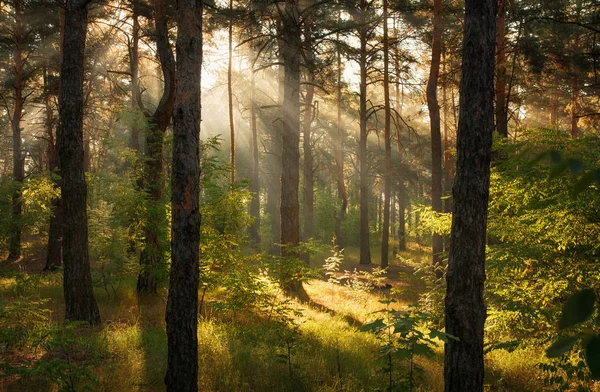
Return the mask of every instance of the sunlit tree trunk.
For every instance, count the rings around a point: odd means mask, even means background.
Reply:
[[[283,42],[282,51],[285,74],[284,80],[283,111],[281,199],[281,242],[283,256],[298,257],[297,250],[292,248],[299,246],[300,238],[299,212],[300,212],[298,193],[299,187],[299,158],[300,122],[300,56],[302,47],[299,12],[296,0],[286,0],[283,9],[281,10]],[[284,290],[303,299],[307,298],[301,282],[285,275],[282,279]]]
[[[508,118],[506,96],[506,51],[505,44],[506,36],[505,32],[506,28],[506,0],[498,0],[498,6],[496,20],[497,31],[496,42],[496,105],[495,109],[496,119],[496,129],[499,134],[504,137],[508,137]]]
[[[67,0],[65,7],[65,18],[59,101],[59,124],[57,133],[59,162],[61,175],[61,190],[63,213],[63,234],[64,294],[66,310],[64,319],[86,321],[92,324],[100,324],[100,315],[93,291],[88,251],[87,189],[83,163],[83,97],[84,59],[87,25],[87,16],[89,0]]]
[[[383,39],[384,69],[383,83],[384,85],[384,113],[385,123],[384,127],[385,149],[384,195],[383,210],[383,225],[382,236],[381,259],[381,267],[386,268],[389,263],[389,242],[390,220],[391,179],[391,121],[389,69],[389,45],[388,22],[388,0],[383,0],[383,30],[384,34]]]
[[[137,286],[137,294],[156,294],[158,269],[163,261],[163,247],[160,234],[162,228],[166,223],[166,214],[162,200],[164,175],[163,162],[163,152],[164,136],[171,119],[175,98],[175,65],[173,55],[169,41],[165,5],[162,0],[155,0],[155,18],[157,50],[164,79],[163,95],[153,115],[148,118],[148,128],[146,134],[146,154],[143,171],[143,190],[145,194],[146,214],[143,225],[144,238],[144,246],[140,255],[140,264],[142,268],[138,277]]]
[[[400,55],[397,43],[394,47],[394,61],[396,78],[395,89],[395,105],[396,125],[397,129],[396,140],[398,152],[398,170],[397,174],[398,186],[397,192],[398,204],[398,230],[397,234],[398,240],[398,250],[402,251],[406,250],[406,222],[405,218],[406,202],[406,198],[404,182],[404,176],[402,164],[403,156],[403,149],[400,129],[401,131],[401,105],[400,68]]]
[[[173,134],[172,179],[171,185],[172,229],[171,267],[166,314],[168,349],[168,362],[165,383],[167,392],[196,392],[198,388],[198,297],[199,275],[200,211],[199,205],[200,177],[199,160],[201,101],[200,82],[202,55],[202,0],[177,0],[177,22],[178,32],[176,44],[176,90],[173,114]]]
[[[446,198],[444,201],[444,212],[452,212],[452,200],[451,196],[452,188],[452,164],[453,166],[452,157],[452,147],[449,134],[450,133],[449,116],[449,106],[447,96],[448,75],[446,73],[446,57],[444,54],[443,71],[445,78],[442,85],[443,103],[443,117],[444,139],[444,168],[443,193]]]
[[[305,44],[306,48],[304,56],[307,67],[307,82],[304,102],[303,125],[303,155],[304,159],[303,182],[303,215],[304,219],[303,234],[303,241],[308,241],[312,238],[313,228],[314,196],[314,176],[312,142],[312,124],[314,117],[313,103],[315,90],[315,79],[314,75],[315,69],[313,48],[311,44],[311,17],[306,17],[304,25]],[[302,256],[306,262],[309,263],[309,254],[307,253]]]
[[[260,212],[260,182],[259,159],[258,139],[257,120],[256,93],[256,77],[253,71],[251,76],[250,99],[251,103],[250,120],[250,131],[252,155],[251,162],[251,167],[250,190],[252,197],[250,204],[250,214],[254,219],[249,230],[252,243],[254,248],[259,250],[261,242],[260,235],[260,225],[261,221]]]
[[[342,78],[341,55],[341,51],[338,47],[337,54],[337,62],[336,66],[337,74],[336,90],[337,96],[336,100],[337,104],[336,131],[336,164],[337,182],[338,196],[341,202],[341,206],[336,217],[335,227],[336,243],[339,249],[344,249],[344,239],[342,231],[342,223],[347,209],[348,201],[344,178],[343,140],[342,107]],[[339,32],[336,37],[336,40],[339,41]],[[338,24],[339,22],[339,14],[338,16]]]
[[[21,122],[23,114],[23,108],[25,100],[24,95],[24,68],[25,60],[23,56],[24,35],[22,18],[23,8],[21,0],[14,0],[13,4],[14,10],[14,42],[15,48],[13,53],[14,59],[14,108],[11,119],[11,123],[13,144],[13,173],[14,189],[12,197],[12,224],[9,242],[9,259],[13,259],[18,258],[21,254],[21,227],[22,205],[22,183],[24,179],[24,160],[22,152],[21,129]]]
[[[427,102],[429,111],[431,131],[432,180],[432,189],[431,193],[432,203],[432,208],[434,212],[442,212],[442,153],[441,130],[440,108],[437,96],[437,89],[440,70],[440,66],[442,42],[442,0],[434,0],[433,40],[432,47],[432,56],[430,72],[427,87]],[[432,261],[438,277],[441,277],[441,270],[438,268],[441,263],[441,254],[443,250],[443,243],[441,235],[434,233],[432,240]]]
[[[486,315],[484,299],[486,230],[489,190],[492,135],[494,128],[494,66],[496,27],[495,20],[496,0],[467,0],[465,7],[462,77],[460,89],[460,108],[457,146],[458,156],[456,177],[454,187],[454,204],[445,307],[445,318],[446,332],[458,338],[448,340],[445,346],[445,392],[476,392],[484,390],[484,326]]]
[[[360,76],[359,107],[360,127],[359,150],[360,194],[360,264],[371,264],[369,223],[369,191],[370,187],[367,157],[367,141],[368,137],[367,120],[367,75],[368,69],[367,58],[368,28],[365,14],[367,5],[365,0],[360,0],[360,16],[359,21],[360,49],[359,58]]]
[[[236,155],[235,144],[235,127],[234,120],[233,101],[232,78],[233,56],[233,0],[229,0],[228,37],[228,55],[227,78],[228,100],[229,128],[230,126],[230,166],[231,164],[230,183],[233,185],[235,181],[235,159]]]

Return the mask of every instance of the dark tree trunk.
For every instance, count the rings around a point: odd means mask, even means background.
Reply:
[[[298,5],[296,0],[286,0],[282,15],[282,25],[283,41],[282,52],[285,75],[284,81],[282,139],[282,165],[281,188],[281,233],[282,255],[286,257],[298,257],[297,250],[293,248],[298,246],[300,240],[299,209],[299,150],[300,128],[300,57],[302,46]],[[301,282],[290,276],[282,276],[283,289],[301,299],[308,299]]]
[[[485,255],[487,214],[489,191],[491,151],[494,123],[494,67],[496,26],[495,22],[496,0],[466,0],[465,11],[462,74],[460,93],[460,108],[457,146],[458,154],[456,178],[454,186],[454,206],[448,270],[445,315],[446,331],[460,340],[450,339],[445,347],[445,392],[483,391],[484,367],[483,341],[486,312],[483,296],[485,276]]]
[[[137,111],[139,108],[140,93],[139,78],[139,38],[140,29],[137,0],[133,0],[132,3],[132,21],[133,25],[132,30],[132,36],[129,49],[129,57],[131,77],[131,106],[132,110]],[[130,146],[135,151],[140,151],[139,138],[139,132],[137,120],[134,120],[131,133]]]
[[[506,0],[497,0],[498,6],[496,20],[497,31],[496,34],[496,86],[495,90],[496,100],[495,115],[496,113],[496,129],[499,134],[504,137],[508,137],[508,107],[506,97],[506,66],[505,62],[506,56],[505,40],[506,20]]]
[[[147,214],[144,224],[144,247],[140,255],[140,264],[142,268],[138,277],[137,286],[137,294],[156,294],[158,269],[163,261],[162,252],[163,248],[160,233],[161,229],[166,223],[166,213],[162,202],[163,178],[163,148],[165,131],[171,119],[175,97],[175,78],[173,54],[168,39],[168,32],[166,16],[166,7],[162,0],[155,0],[155,16],[157,49],[164,80],[163,94],[157,108],[152,116],[148,118],[148,129],[146,134],[147,150],[143,173],[143,185]]]
[[[60,197],[52,199],[51,204],[52,213],[49,224],[46,260],[44,271],[54,271],[62,265],[61,244],[62,231],[61,224],[61,208]],[[48,157],[48,164],[47,169],[50,173],[54,173],[58,168],[58,159],[54,134],[54,112],[52,107],[50,90],[49,92],[47,66],[44,64],[43,73],[44,90],[45,98],[46,126],[48,141],[47,153]],[[60,185],[53,180],[54,187]]]
[[[313,116],[313,101],[315,88],[313,84],[308,84],[306,90],[303,129],[303,140],[304,168],[303,175],[304,179],[303,184],[303,196],[304,200],[303,207],[304,224],[303,231],[303,241],[309,241],[312,236],[313,230],[314,193],[314,179],[313,156],[311,142],[311,136]],[[309,76],[309,82],[314,84],[314,77],[311,72]]]
[[[360,49],[359,59],[360,75],[359,109],[360,123],[359,156],[360,179],[360,264],[371,264],[369,221],[369,187],[370,189],[367,156],[367,140],[368,136],[367,121],[367,76],[368,68],[367,59],[368,55],[367,51],[368,31],[365,14],[367,6],[365,0],[361,0],[359,6],[361,10],[359,19]]]
[[[252,224],[250,227],[250,235],[253,247],[257,250],[260,250],[261,241],[260,236],[260,182],[259,159],[257,120],[256,93],[256,84],[255,73],[252,71],[251,80],[251,95],[250,132],[252,153],[251,166],[250,193],[251,191],[252,198],[250,202],[250,214],[254,219]]]
[[[451,146],[449,136],[449,120],[448,109],[449,107],[447,97],[447,87],[448,81],[446,73],[446,66],[445,55],[443,64],[445,77],[442,87],[443,95],[443,113],[444,135],[444,171],[443,192],[446,197],[444,201],[444,212],[448,213],[452,212],[452,200],[451,196],[452,188],[452,182],[453,164]],[[446,236],[446,242],[449,240]]]
[[[22,20],[22,0],[15,0],[13,4],[14,8],[15,29],[14,32],[15,47],[14,54],[14,74],[15,80],[14,91],[15,95],[14,100],[14,110],[12,115],[11,122],[13,145],[13,171],[14,191],[12,197],[12,224],[9,242],[9,259],[17,259],[21,254],[21,227],[22,205],[22,183],[24,179],[24,160],[22,154],[21,129],[21,120],[23,115],[24,97],[24,68],[25,60],[23,57],[23,42],[24,36]]]
[[[194,392],[198,390],[198,342],[197,329],[199,269],[200,216],[199,205],[200,177],[199,156],[200,110],[200,80],[202,56],[202,0],[177,0],[177,19],[178,33],[176,45],[177,56],[176,71],[176,91],[173,121],[172,206],[172,259],[166,315],[168,346],[168,366],[165,378],[166,390],[170,392]]]
[[[59,104],[58,151],[61,176],[61,190],[63,213],[63,233],[64,293],[66,309],[65,319],[86,321],[92,324],[100,324],[100,315],[93,291],[88,251],[88,235],[86,202],[87,196],[87,189],[84,170],[83,131],[83,101],[84,53],[86,38],[88,0],[68,0],[65,7],[65,18]]]
[[[392,180],[391,175],[391,116],[389,82],[389,50],[388,17],[388,0],[383,0],[383,34],[384,74],[383,78],[384,90],[384,110],[385,124],[384,128],[385,148],[385,163],[384,186],[383,221],[382,243],[381,252],[381,267],[386,268],[389,264],[389,243],[390,221],[390,212],[391,184]]]
[[[341,56],[341,51],[338,47],[337,54],[337,110],[336,129],[337,133],[336,146],[336,162],[337,182],[338,196],[341,201],[341,206],[336,217],[335,227],[336,243],[339,249],[344,249],[344,239],[342,231],[342,223],[347,209],[348,201],[344,179],[343,141],[342,106],[342,79]],[[337,39],[339,42],[339,32],[337,35]],[[339,21],[339,14],[338,16],[338,23]]]
[[[427,85],[427,102],[429,111],[431,131],[432,177],[432,189],[431,193],[432,203],[432,210],[435,212],[442,212],[442,153],[441,130],[440,108],[437,96],[437,89],[440,70],[440,66],[442,43],[442,0],[434,0],[433,40],[432,47],[432,56],[430,73]],[[440,268],[441,262],[441,254],[443,251],[443,241],[440,234],[434,233],[432,239],[432,262],[438,278],[442,276],[442,272]]]

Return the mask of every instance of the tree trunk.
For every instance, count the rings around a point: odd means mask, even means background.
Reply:
[[[367,140],[368,136],[367,121],[367,58],[368,28],[365,15],[367,6],[365,0],[360,0],[360,6],[361,11],[359,23],[360,45],[359,63],[360,71],[359,113],[360,121],[359,159],[360,177],[360,264],[371,264],[369,223],[369,188],[370,188],[367,157]]]
[[[250,123],[252,156],[251,163],[251,169],[250,190],[252,197],[250,204],[250,214],[254,219],[252,224],[249,229],[253,247],[257,250],[260,250],[261,241],[260,236],[260,186],[259,155],[258,142],[257,119],[256,94],[256,82],[255,73],[252,71],[251,80],[251,96],[250,98],[251,104]]]
[[[270,249],[271,255],[280,254],[281,248],[277,245],[281,238],[281,184],[282,168],[281,164],[282,160],[282,134],[283,118],[284,84],[285,73],[283,65],[280,65],[278,69],[278,84],[279,88],[278,95],[278,102],[280,109],[277,113],[277,118],[273,122],[270,147],[270,161],[271,172],[267,184],[267,202],[265,208],[267,213],[269,213],[271,218],[271,231],[272,243]],[[281,56],[283,45],[283,41],[279,39],[280,62],[283,63]]]
[[[299,231],[299,200],[298,196],[299,182],[299,150],[300,128],[300,55],[302,47],[299,12],[296,0],[286,0],[284,9],[282,11],[282,24],[283,42],[282,51],[285,74],[284,87],[282,141],[281,211],[281,233],[282,257],[298,257],[297,250],[293,249],[299,245],[300,238]],[[282,282],[284,290],[302,299],[308,299],[301,282],[290,276],[282,276]]]
[[[443,193],[446,198],[444,201],[444,212],[448,213],[452,212],[452,200],[451,196],[452,190],[452,164],[453,166],[452,157],[452,149],[449,137],[449,120],[448,109],[449,107],[447,97],[447,87],[448,81],[446,71],[446,63],[444,55],[443,70],[445,75],[445,79],[442,86],[443,96],[443,113],[444,135],[444,170]],[[448,239],[446,238],[446,243]]]
[[[303,214],[304,218],[303,237],[303,241],[309,241],[312,236],[313,230],[314,193],[314,176],[313,159],[311,141],[312,122],[314,117],[313,110],[313,106],[314,92],[315,88],[313,84],[307,85],[304,106],[305,104],[303,127],[303,154],[304,152],[303,191]],[[309,71],[309,82],[314,84],[314,77],[311,71]],[[308,253],[305,260],[308,262]]]
[[[163,175],[163,153],[164,135],[171,119],[175,97],[175,67],[173,55],[168,38],[168,30],[166,16],[166,7],[162,0],[155,0],[155,16],[157,49],[164,80],[163,95],[154,113],[148,120],[148,127],[146,135],[147,146],[144,164],[142,189],[145,193],[146,215],[143,229],[145,238],[144,247],[140,255],[140,264],[142,268],[138,277],[137,294],[156,294],[158,270],[163,261],[163,252],[162,240],[160,236],[161,229],[166,223],[166,212],[162,201]]]
[[[139,36],[140,28],[137,2],[134,0],[132,3],[132,21],[133,25],[132,30],[131,46],[129,48],[129,57],[131,77],[131,107],[133,111],[137,111],[139,108],[138,104],[140,99],[139,74]],[[130,147],[134,150],[140,152],[139,137],[139,131],[137,121],[135,118],[132,126],[132,130],[130,142]]]
[[[61,226],[61,208],[60,197],[52,199],[51,204],[52,215],[50,217],[47,246],[46,261],[44,271],[54,271],[62,265],[61,244],[62,231]],[[48,164],[47,169],[52,175],[58,169],[58,158],[56,148],[54,133],[54,114],[51,101],[51,95],[49,91],[47,65],[45,64],[43,68],[43,76],[45,100],[46,124],[46,128],[48,140],[47,152],[48,158]],[[53,179],[53,186],[60,185]]]
[[[572,91],[571,98],[570,121],[570,135],[573,137],[578,137],[580,132],[578,125],[578,119],[577,115],[578,111],[579,91],[579,76],[573,76],[571,82]]]
[[[440,108],[437,97],[437,89],[440,70],[440,66],[442,42],[442,0],[434,0],[433,40],[432,47],[432,57],[430,73],[427,85],[427,102],[429,111],[431,132],[432,174],[432,189],[431,193],[432,203],[432,210],[435,212],[442,212],[442,154],[441,129]],[[434,233],[432,240],[432,262],[438,278],[442,276],[441,265],[441,254],[443,251],[443,242],[440,234]]]
[[[504,137],[508,137],[508,106],[506,100],[506,67],[505,63],[506,51],[505,45],[506,15],[506,0],[497,0],[498,6],[496,21],[497,30],[496,35],[496,103],[495,111],[496,117],[496,129],[499,134]]]
[[[390,214],[391,184],[392,181],[391,174],[391,117],[389,81],[389,45],[388,22],[388,0],[383,0],[383,30],[384,74],[383,78],[384,90],[384,112],[385,124],[384,128],[385,148],[385,163],[384,186],[383,221],[382,243],[381,252],[381,268],[387,268],[389,264],[389,246]]]
[[[341,51],[338,47],[337,54],[337,105],[336,132],[337,136],[336,143],[336,162],[337,182],[338,196],[341,202],[341,207],[337,214],[336,219],[335,226],[336,244],[340,250],[344,248],[344,239],[342,231],[342,223],[347,209],[348,201],[344,179],[343,143],[342,105],[342,79],[341,56]],[[339,32],[336,37],[336,40],[339,41]],[[338,14],[338,24],[340,19]]]
[[[9,242],[9,259],[15,259],[21,256],[21,227],[22,205],[22,183],[24,179],[24,160],[22,154],[21,129],[21,121],[23,113],[23,108],[25,99],[23,94],[24,86],[24,68],[25,60],[23,57],[22,47],[24,37],[22,19],[22,0],[15,0],[13,4],[14,8],[15,27],[14,34],[15,45],[14,56],[14,71],[15,81],[14,90],[15,94],[14,101],[14,110],[12,115],[11,122],[13,145],[13,173],[14,189],[12,197],[12,225]]]
[[[462,74],[460,93],[460,109],[457,147],[458,153],[456,178],[454,186],[454,208],[448,270],[445,315],[446,331],[460,340],[449,339],[445,347],[445,392],[483,391],[484,367],[483,341],[486,312],[483,295],[485,276],[485,255],[487,212],[489,192],[491,149],[494,124],[494,89],[495,23],[496,0],[466,0],[465,11]]]
[[[395,109],[396,115],[397,137],[396,139],[398,152],[398,171],[397,175],[398,183],[397,195],[398,199],[398,251],[406,251],[406,229],[405,210],[406,210],[404,178],[402,165],[403,153],[403,149],[400,129],[401,131],[401,106],[400,69],[400,61],[398,45],[394,45],[394,60],[396,77],[395,90]]]
[[[63,213],[63,232],[64,294],[66,310],[64,319],[86,321],[92,324],[100,324],[100,315],[93,291],[88,251],[87,202],[87,189],[83,163],[83,92],[85,40],[86,40],[88,0],[67,0],[65,11],[65,19],[59,103],[58,151],[61,176],[61,190]]]
[[[229,9],[228,32],[228,56],[227,77],[228,99],[228,108],[230,132],[230,166],[231,164],[230,182],[233,187],[235,180],[235,157],[236,153],[235,146],[235,126],[234,122],[233,99],[232,83],[233,39],[233,0],[229,0]]]
[[[177,20],[178,32],[176,44],[177,57],[176,70],[176,91],[173,115],[173,155],[171,188],[172,192],[172,240],[170,281],[166,313],[168,348],[168,366],[165,378],[166,390],[170,392],[194,392],[198,390],[198,341],[197,328],[199,272],[200,214],[199,208],[200,176],[199,158],[200,108],[200,80],[202,57],[202,0],[177,0]]]

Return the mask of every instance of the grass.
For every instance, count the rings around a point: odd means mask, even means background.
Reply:
[[[316,279],[304,284],[312,304],[289,303],[283,313],[289,319],[286,323],[256,311],[238,311],[234,318],[230,312],[209,306],[222,298],[223,290],[209,291],[207,299],[208,310],[199,323],[199,391],[282,391],[375,391],[385,389],[387,376],[381,372],[384,364],[380,357],[379,342],[375,336],[358,330],[360,326],[375,319],[375,312],[385,307],[378,301],[392,298],[397,301],[393,306],[400,310],[415,302],[425,286],[410,273],[412,267],[395,263],[387,279],[392,288],[360,293],[343,286]],[[31,367],[37,371],[3,376],[0,366],[0,391],[37,391],[78,390],[119,391],[164,391],[163,379],[166,369],[167,342],[164,321],[166,293],[150,298],[138,298],[135,292],[135,277],[126,278],[113,296],[100,289],[95,290],[103,321],[100,327],[78,327],[65,333],[61,274],[42,275],[13,267],[0,270],[0,326],[32,325],[28,330],[56,331],[50,333],[50,348],[35,344],[35,334],[24,339],[23,344],[8,350],[0,344],[0,353],[6,354],[3,360],[16,365],[24,359],[24,368]],[[487,382],[490,391],[541,391],[541,375],[534,365],[539,362],[541,353],[532,348],[513,352],[495,351],[486,356]],[[414,391],[443,391],[443,346],[439,344],[432,358],[417,358],[416,362],[423,370],[423,376]],[[33,316],[15,319],[6,314],[7,306],[25,302],[33,303],[42,300],[47,317],[43,322],[33,323]],[[427,260],[426,251],[412,248],[401,254],[402,259]],[[341,269],[352,269],[359,266],[347,262]],[[313,258],[316,264],[327,256],[321,255]],[[401,370],[407,367],[407,362],[395,364]],[[27,266],[27,259],[20,264]]]

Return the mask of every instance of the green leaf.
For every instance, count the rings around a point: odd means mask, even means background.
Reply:
[[[456,337],[452,335],[442,332],[435,330],[431,330],[429,334],[430,339],[434,339],[436,338],[446,343],[451,339],[458,341],[459,339]]]
[[[378,319],[370,323],[364,325],[358,330],[361,332],[368,332],[377,333],[386,327],[386,325],[383,321],[383,319]]]
[[[549,347],[547,348],[546,353],[547,358],[553,358],[561,356],[572,349],[575,344],[579,339],[581,335],[576,335],[570,336],[560,338]]]
[[[572,294],[567,300],[563,306],[562,313],[558,326],[561,330],[583,322],[589,319],[593,312],[596,299],[596,295],[593,289],[585,289]]]
[[[572,158],[568,160],[568,164],[571,171],[575,174],[579,174],[583,173],[584,169],[584,164],[581,160]]]
[[[545,151],[539,154],[530,161],[527,163],[526,167],[530,168],[534,166],[542,160],[546,158],[549,154],[549,152],[547,151]]]
[[[595,335],[588,343],[585,348],[585,352],[586,362],[591,373],[594,379],[600,379],[600,337]]]
[[[592,171],[590,171],[583,176],[574,186],[572,193],[573,195],[577,195],[582,192],[586,190],[596,179],[596,172]]]

